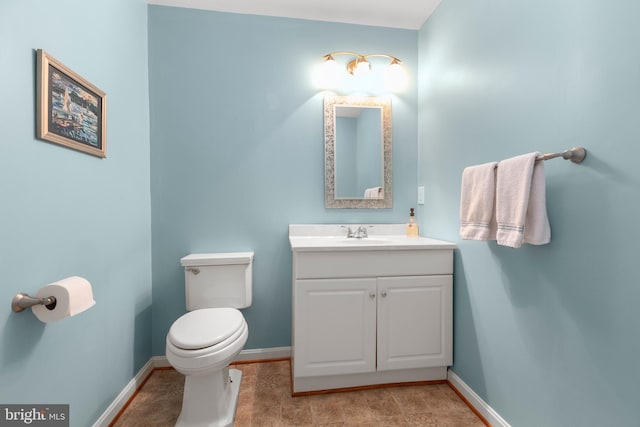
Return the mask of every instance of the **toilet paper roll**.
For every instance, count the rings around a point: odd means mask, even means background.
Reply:
[[[95,305],[93,297],[91,285],[88,280],[78,276],[73,276],[45,286],[37,292],[36,298],[44,298],[52,296],[56,298],[56,303],[54,308],[50,309],[43,305],[36,305],[32,307],[33,314],[41,321],[45,323],[49,323],[57,321],[70,316],[73,316]]]

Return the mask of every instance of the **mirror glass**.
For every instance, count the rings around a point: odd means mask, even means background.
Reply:
[[[391,163],[391,103],[390,98],[345,96],[327,96],[324,100],[325,154],[325,206],[329,208],[392,208]]]

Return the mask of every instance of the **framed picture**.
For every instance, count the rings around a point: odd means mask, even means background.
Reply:
[[[37,52],[37,137],[44,140],[58,144],[102,158],[106,157],[106,94],[101,90],[48,54],[40,48]]]

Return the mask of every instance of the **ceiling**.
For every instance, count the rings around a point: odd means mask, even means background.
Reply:
[[[433,12],[441,0],[267,0],[146,0],[150,4],[237,13],[283,17],[366,25],[418,30],[426,20]]]

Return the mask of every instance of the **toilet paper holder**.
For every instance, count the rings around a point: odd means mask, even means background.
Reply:
[[[91,284],[87,279],[79,276],[71,276],[46,285],[40,288],[34,296],[24,293],[17,293],[11,302],[12,312],[21,312],[29,307],[37,319],[45,323],[51,323],[69,317],[74,316],[87,310],[96,304],[93,295]]]
[[[36,305],[45,305],[49,310],[53,310],[56,306],[56,298],[53,296],[42,298],[36,298],[32,297],[25,293],[19,293],[13,298],[11,306],[13,312],[20,312],[26,309]]]

